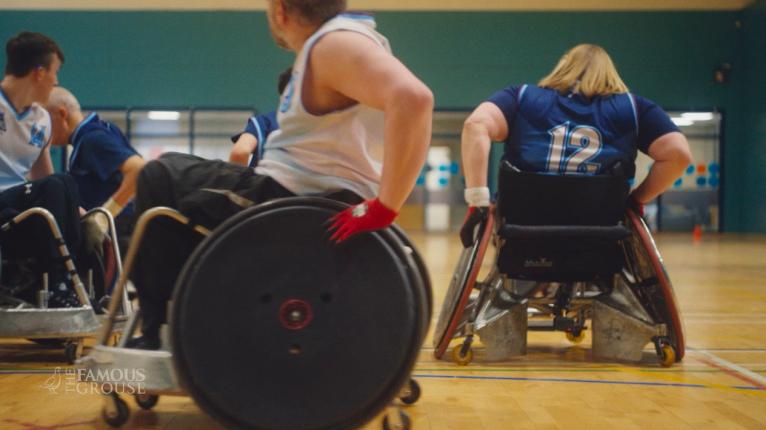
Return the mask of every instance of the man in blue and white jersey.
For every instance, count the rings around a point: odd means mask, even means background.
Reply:
[[[4,78],[0,84],[0,223],[4,223],[17,214],[33,207],[43,207],[52,213],[72,254],[76,256],[81,240],[76,186],[68,176],[54,173],[50,155],[51,123],[49,113],[40,105],[46,102],[52,90],[58,83],[57,74],[64,60],[63,52],[52,39],[40,33],[22,32],[8,40],[6,47],[6,62]],[[52,262],[57,256],[56,248],[49,235],[42,229],[34,229],[34,237],[19,237],[15,228],[3,236],[3,244],[15,250],[24,249],[23,254],[30,253]],[[77,306],[78,302],[73,290],[66,282],[66,274],[55,270],[51,274],[51,296],[49,302],[51,307]],[[47,250],[42,244],[51,243]]]

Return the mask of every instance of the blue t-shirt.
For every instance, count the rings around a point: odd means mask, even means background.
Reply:
[[[69,161],[68,173],[74,178],[79,190],[80,198],[80,206],[88,210],[101,205],[112,196],[121,185],[123,178],[120,167],[130,156],[139,155],[137,151],[130,146],[126,137],[115,124],[103,121],[94,112],[84,119],[69,138],[73,148]],[[132,202],[125,207],[120,216],[130,216],[134,210]]]
[[[276,112],[273,111],[263,115],[256,115],[249,118],[246,124],[244,131],[231,137],[232,142],[235,143],[243,133],[248,133],[256,137],[258,144],[249,164],[250,167],[255,167],[263,154],[266,141],[269,135],[274,131],[280,129],[276,117]]]
[[[638,149],[647,154],[650,144],[666,133],[678,131],[677,127],[663,110],[651,101],[629,93],[589,99],[579,94],[562,95],[557,91],[530,85],[508,87],[492,95],[488,101],[498,106],[503,113],[508,124],[509,133],[505,143],[504,159],[523,171],[544,172],[555,174],[600,174],[619,161],[633,166]]]

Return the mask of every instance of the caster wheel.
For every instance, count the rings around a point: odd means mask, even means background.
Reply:
[[[400,393],[400,399],[404,404],[409,405],[413,404],[417,402],[421,394],[421,389],[417,381],[413,379],[410,379],[407,385]]]
[[[118,428],[125,424],[128,420],[130,415],[130,411],[126,402],[117,395],[112,394],[110,396],[110,406],[105,406],[102,410],[102,419],[111,427]]]
[[[671,344],[664,343],[660,345],[660,354],[658,354],[658,360],[659,364],[663,367],[671,367],[676,361],[676,353],[674,348]]]
[[[464,366],[468,364],[472,361],[473,357],[473,351],[469,346],[465,352],[463,352],[464,346],[463,344],[454,347],[452,351],[452,358],[455,363],[459,365]]]
[[[585,332],[583,331],[579,331],[579,332],[576,336],[574,332],[566,332],[566,339],[573,344],[580,344],[585,338]]]
[[[134,397],[136,402],[141,409],[146,410],[151,410],[158,403],[159,399],[159,395],[143,394],[136,394]]]
[[[400,423],[390,423],[388,414],[383,418],[382,428],[384,430],[409,430],[411,425],[409,416],[404,411],[398,410],[399,418]]]
[[[64,352],[66,360],[68,364],[74,364],[79,357],[78,350],[78,346],[76,342],[68,342],[64,348]]]

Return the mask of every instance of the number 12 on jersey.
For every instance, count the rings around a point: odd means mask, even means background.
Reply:
[[[570,173],[593,174],[598,172],[600,164],[591,162],[600,152],[602,147],[602,137],[600,131],[592,127],[579,125],[573,126],[568,121],[553,128],[548,131],[551,139],[547,160],[546,170],[551,173],[565,174]],[[572,147],[574,151],[568,151]],[[572,153],[567,155],[567,151]]]

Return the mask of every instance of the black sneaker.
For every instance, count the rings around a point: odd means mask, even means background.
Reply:
[[[160,350],[161,343],[158,337],[152,337],[144,335],[145,336],[135,337],[131,339],[126,342],[126,348],[132,349],[149,350]]]

